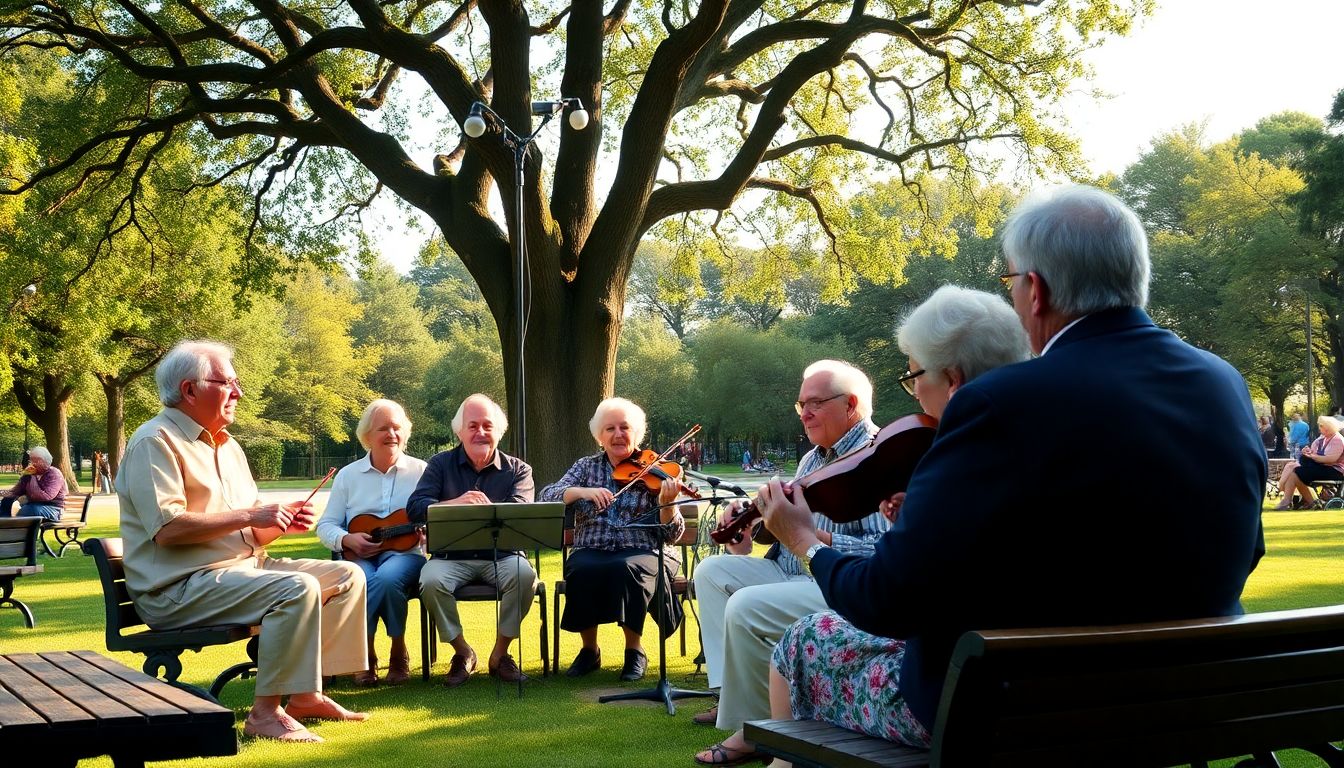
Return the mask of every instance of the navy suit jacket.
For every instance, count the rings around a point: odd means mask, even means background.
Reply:
[[[1241,588],[1264,550],[1260,516],[1267,464],[1244,379],[1229,364],[1157,327],[1142,309],[1127,308],[1090,315],[1064,333],[1043,357],[991,371],[964,386],[950,399],[933,446],[916,468],[898,521],[879,542],[872,558],[845,556],[823,548],[811,567],[828,604],[864,631],[908,640],[899,685],[912,711],[932,733],[950,653],[959,634],[972,629],[1110,624],[1239,614]]]

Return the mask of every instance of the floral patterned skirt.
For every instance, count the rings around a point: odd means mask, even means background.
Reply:
[[[825,721],[854,731],[916,747],[928,748],[931,735],[911,712],[899,690],[899,672],[905,648],[904,641],[874,635],[861,631],[833,611],[825,611],[804,617],[789,627],[776,647],[773,656],[773,665],[789,684],[792,712],[795,719]]]

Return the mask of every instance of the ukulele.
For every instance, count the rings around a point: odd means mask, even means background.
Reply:
[[[419,545],[419,532],[425,529],[425,524],[412,522],[407,511],[403,509],[399,509],[384,518],[371,514],[358,514],[350,520],[347,526],[348,533],[365,533],[375,542],[382,544],[380,551],[406,551]],[[343,554],[346,559],[354,559],[359,557],[349,549],[344,549]]]

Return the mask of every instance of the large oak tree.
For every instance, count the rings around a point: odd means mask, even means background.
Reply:
[[[1013,154],[999,149],[976,158],[975,145],[995,141],[1036,166],[1072,167],[1076,147],[1060,129],[1056,103],[1086,72],[1077,54],[1112,33],[1123,33],[1152,0],[643,0],[528,2],[520,0],[353,0],[339,5],[287,0],[2,0],[0,51],[33,48],[56,52],[87,83],[112,70],[141,79],[141,98],[126,100],[120,119],[81,126],[80,141],[6,192],[21,192],[52,177],[142,173],[162,147],[183,138],[216,150],[207,177],[247,180],[257,198],[248,246],[291,223],[296,205],[351,213],[384,188],[431,218],[477,282],[499,327],[510,391],[517,387],[510,235],[520,214],[528,224],[527,412],[537,435],[529,456],[546,478],[591,446],[584,425],[597,399],[610,392],[627,281],[638,240],[660,221],[723,210],[769,237],[815,234],[815,245],[830,252],[821,278],[834,282],[871,271],[900,273],[884,252],[855,243],[831,221],[843,191],[878,178],[899,178],[916,196],[927,174],[947,174],[970,182]],[[540,94],[580,98],[594,118],[588,130],[558,129],[550,174],[536,145],[527,152],[523,210],[515,210],[512,159],[494,124],[481,139],[467,140],[455,130],[477,100],[486,101],[516,131],[529,125],[534,86]],[[400,107],[419,92],[427,118],[451,127],[431,164],[416,161],[412,139],[422,132]],[[759,227],[766,205],[814,215],[814,226]],[[242,263],[243,275],[267,269],[267,249],[256,247]],[[497,190],[504,221],[492,214]]]

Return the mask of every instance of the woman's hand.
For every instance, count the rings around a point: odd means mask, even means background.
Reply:
[[[907,494],[902,491],[894,494],[888,499],[881,502],[879,506],[879,510],[887,520],[890,523],[894,524],[899,516],[900,509]]]
[[[679,494],[679,486],[677,482],[673,480],[664,480],[661,485],[658,496],[658,504],[661,506],[670,504],[674,502]]]
[[[593,503],[598,511],[603,511],[614,501],[614,495],[608,488],[579,488],[581,498],[585,498]]]
[[[362,559],[368,559],[378,554],[381,550],[381,544],[372,540],[368,533],[347,533],[341,540],[341,547]]]

